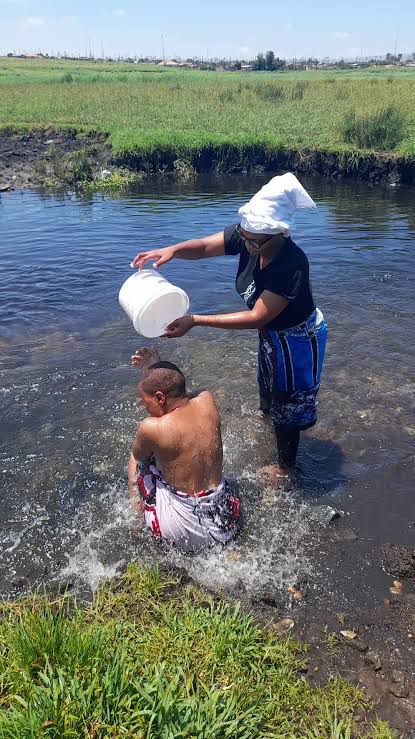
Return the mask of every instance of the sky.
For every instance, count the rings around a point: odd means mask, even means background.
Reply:
[[[276,0],[160,0],[149,2],[138,0],[0,0],[0,54],[14,52],[64,52],[101,55],[103,50],[106,56],[162,56],[162,36],[166,57],[239,58],[254,58],[259,51],[273,50],[276,55],[285,58],[305,57],[334,58],[379,55],[391,52],[411,53],[415,51],[415,0],[297,0],[291,2]]]

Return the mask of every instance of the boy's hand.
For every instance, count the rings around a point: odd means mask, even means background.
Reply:
[[[141,514],[144,513],[145,507],[144,503],[140,497],[137,489],[137,485],[135,481],[130,481],[128,485],[128,491],[131,507],[137,512]]]
[[[148,348],[143,348],[136,351],[131,357],[131,362],[132,366],[137,367],[143,369],[159,361],[160,359],[159,353],[155,347]]]

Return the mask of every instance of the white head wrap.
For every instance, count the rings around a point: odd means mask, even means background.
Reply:
[[[253,196],[250,201],[240,208],[238,212],[241,217],[240,225],[246,232],[262,234],[273,234],[282,233],[287,237],[297,208],[315,208],[316,205],[293,173],[287,173],[283,175],[274,177]]]

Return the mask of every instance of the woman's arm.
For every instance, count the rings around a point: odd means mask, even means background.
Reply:
[[[211,257],[224,255],[224,233],[223,231],[198,239],[193,239],[175,244],[164,248],[147,251],[137,254],[129,266],[142,270],[146,262],[153,261],[152,265],[155,269],[159,267],[175,258],[190,260],[197,260]]]
[[[280,314],[288,306],[288,301],[281,296],[265,290],[257,300],[253,309],[234,313],[214,315],[198,315],[186,316],[178,319],[168,326],[165,336],[169,338],[175,338],[184,335],[194,326],[208,326],[225,329],[259,329],[265,326]]]

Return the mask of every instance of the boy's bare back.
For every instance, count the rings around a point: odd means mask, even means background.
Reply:
[[[141,423],[139,431],[153,448],[157,466],[168,483],[177,489],[191,495],[200,491],[215,488],[219,485],[222,477],[223,455],[220,418],[212,393],[203,390],[196,396],[188,399],[185,404],[160,417],[149,416]]]

